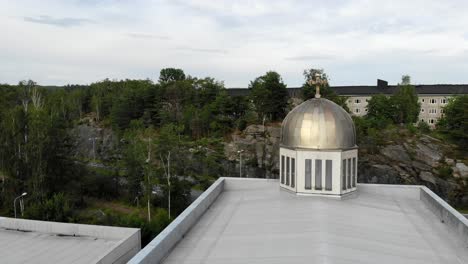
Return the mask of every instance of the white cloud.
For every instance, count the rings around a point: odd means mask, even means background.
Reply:
[[[209,0],[134,0],[74,0],[14,1],[0,0],[0,29],[2,36],[0,43],[0,82],[15,83],[22,79],[31,78],[43,84],[88,83],[105,78],[157,78],[162,67],[180,67],[193,76],[211,76],[224,81],[228,87],[246,87],[253,78],[270,70],[277,70],[290,87],[302,84],[302,70],[309,67],[324,68],[332,79],[332,84],[373,84],[378,77],[394,83],[405,73],[412,74],[413,80],[423,83],[468,83],[467,37],[466,33],[468,2],[459,0],[437,1],[433,0],[395,1],[373,0],[292,1],[268,0],[213,1]]]

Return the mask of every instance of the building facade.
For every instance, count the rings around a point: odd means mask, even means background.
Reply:
[[[421,106],[419,117],[419,121],[426,122],[429,126],[434,127],[437,122],[443,115],[444,108],[452,97],[459,95],[468,94],[468,85],[415,85],[415,89],[418,95]],[[385,81],[378,80],[378,86],[355,86],[331,87],[340,95],[348,97],[347,104],[351,114],[357,116],[365,116],[367,113],[367,105],[372,96],[378,94],[382,94],[390,96],[396,92],[399,86],[389,86]]]
[[[428,94],[418,95],[421,106],[419,117],[419,121],[428,123],[430,126],[434,126],[437,122],[437,120],[441,118],[443,114],[444,108],[447,104],[450,98],[451,98],[455,95],[444,94],[446,95]],[[367,113],[367,108],[368,100],[370,100],[371,96],[362,96],[348,95],[347,105],[350,110],[351,114],[358,116],[365,116]]]

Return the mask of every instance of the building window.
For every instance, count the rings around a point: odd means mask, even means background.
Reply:
[[[421,113],[424,113],[425,110],[422,108],[421,109]]]
[[[305,189],[310,190],[311,190],[311,176],[312,164],[311,159],[306,159],[305,162]]]
[[[351,188],[351,158],[348,159],[348,164],[347,179],[347,187],[348,189]]]
[[[429,113],[432,114],[436,114],[437,113],[437,109],[429,109]]]
[[[366,108],[363,110],[366,112],[369,110]]]
[[[355,110],[355,113],[359,113],[360,111],[359,107],[358,109],[357,107]]]
[[[325,190],[330,191],[332,190],[332,160],[326,160],[326,168],[325,173],[326,171],[325,180]]]
[[[352,186],[355,187],[356,187],[356,180],[357,182],[356,177],[357,172],[356,169],[356,159],[357,158],[353,157],[352,168]]]
[[[423,119],[421,119],[421,122],[425,122],[425,120]]]
[[[445,98],[444,98],[440,100],[442,104],[446,104],[447,103],[447,99]]]
[[[322,190],[322,160],[316,159],[315,162],[315,189],[318,190]]]
[[[281,157],[281,183],[283,184],[285,183],[284,179],[285,173],[285,158],[283,154]]]
[[[286,157],[286,185],[288,185],[289,187],[290,183],[290,157]]]
[[[420,100],[424,103],[425,101],[425,99]]]
[[[359,99],[355,99],[355,104],[360,104],[361,100]]]
[[[291,158],[291,187],[295,187],[295,158]]]
[[[444,113],[444,109],[440,109],[440,113],[443,114]]]
[[[430,99],[430,103],[432,104],[436,104],[437,100],[435,99]]]
[[[343,159],[342,162],[342,190],[346,190],[346,159]]]
[[[429,119],[429,123],[432,124],[436,123],[435,122],[435,120],[433,119]]]

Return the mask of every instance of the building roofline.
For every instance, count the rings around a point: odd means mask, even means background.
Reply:
[[[377,86],[367,85],[356,85],[354,86],[330,86],[331,89],[335,91],[338,95],[347,96],[368,96],[380,94],[389,95],[394,94],[400,85]],[[468,94],[468,84],[417,84],[412,86],[414,86],[418,95],[447,95]],[[246,88],[241,88],[227,88],[228,94],[232,96],[245,96],[250,93],[250,89]],[[286,89],[291,97],[298,97],[302,87],[291,87]]]

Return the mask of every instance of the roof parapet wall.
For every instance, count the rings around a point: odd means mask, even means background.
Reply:
[[[462,240],[466,247],[468,247],[468,219],[458,212],[442,199],[425,186],[420,187],[420,200],[439,218],[442,223],[446,224],[453,233],[453,235],[458,236]]]
[[[170,253],[173,248],[185,235],[217,198],[220,193],[224,190],[224,178],[219,178],[200,196],[175,219],[155,238],[135,256],[128,262],[129,264],[144,263],[159,263]]]

